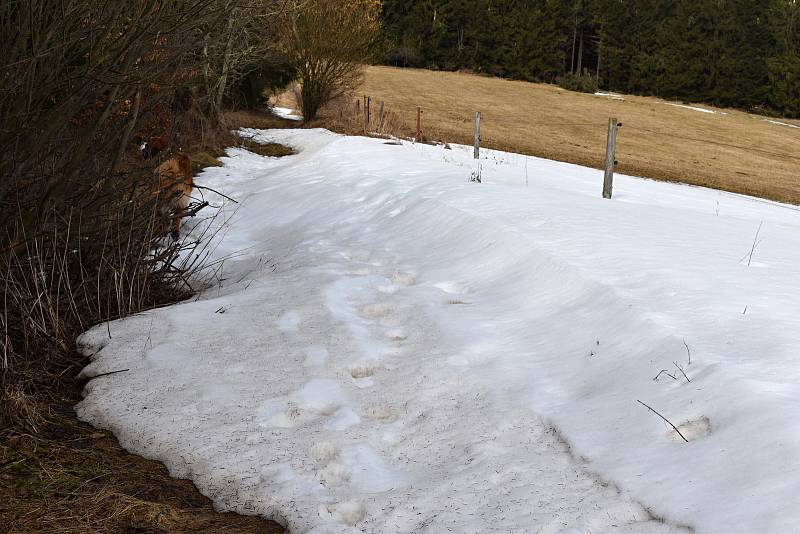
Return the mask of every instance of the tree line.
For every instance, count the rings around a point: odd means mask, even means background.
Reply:
[[[387,43],[386,64],[452,70],[467,69],[498,76],[524,80],[560,83],[568,87],[586,90],[599,88],[629,93],[704,102],[794,117],[800,117],[800,2],[794,0],[384,0],[382,33]]]

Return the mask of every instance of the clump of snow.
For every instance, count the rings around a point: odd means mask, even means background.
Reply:
[[[289,120],[298,121],[302,121],[303,117],[299,114],[294,112],[295,111],[289,108],[279,107],[270,108],[274,114],[279,117]]]
[[[131,371],[92,379],[77,410],[82,419],[113,431],[127,449],[164,462],[174,476],[191,478],[221,509],[282,518],[293,532],[586,532],[654,534],[792,532],[800,525],[800,455],[800,367],[796,364],[800,348],[800,211],[796,207],[705,189],[616,176],[614,200],[601,199],[602,171],[487,149],[481,184],[466,183],[473,161],[470,146],[384,145],[381,140],[343,137],[320,130],[248,131],[244,133],[297,148],[298,154],[275,160],[232,149],[221,168],[206,169],[196,181],[241,201],[237,206],[210,191],[206,198],[223,211],[218,219],[185,227],[199,237],[207,224],[224,226],[226,238],[213,244],[211,260],[225,266],[216,283],[196,299],[96,327],[79,338],[81,348],[94,356],[85,376],[126,368]],[[651,406],[678,428],[688,442],[636,400]],[[760,238],[749,265],[740,258],[750,253],[757,230]]]

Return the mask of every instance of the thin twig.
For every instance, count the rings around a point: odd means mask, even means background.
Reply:
[[[740,261],[740,262],[747,258],[748,258],[748,264],[747,262],[748,268],[751,264],[753,255],[756,247],[759,242],[758,239],[764,221],[762,220],[760,223],[754,238],[753,244],[749,253],[744,256]]]
[[[238,204],[238,201],[212,188],[205,186],[200,186],[195,184],[194,187],[196,189],[203,190],[207,190],[215,193],[221,196],[226,199]]]
[[[665,417],[658,412],[654,409],[641,401],[637,399],[637,401],[662,419],[671,426],[686,443],[690,442],[680,431],[676,426]]]
[[[690,383],[691,381],[685,372],[679,364],[676,363],[678,362],[673,361],[673,363],[675,366],[681,373],[687,381],[688,382]]]
[[[677,378],[667,370],[666,369],[662,369],[652,380],[657,381],[659,377],[663,374],[665,374],[671,378],[677,381]]]
[[[686,349],[688,358],[688,365],[691,365],[691,352],[689,347],[684,337],[683,342],[683,343]]]
[[[120,370],[119,370],[103,373],[89,377],[88,378],[87,376],[88,380],[91,380],[101,377],[130,371],[130,369],[122,369]]]

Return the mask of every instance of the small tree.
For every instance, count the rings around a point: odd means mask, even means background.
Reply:
[[[323,105],[353,89],[360,83],[363,72],[363,65],[373,57],[380,28],[382,0],[303,0],[287,11],[282,24],[282,40],[285,51],[296,70],[301,87],[299,104],[306,122],[314,119]]]

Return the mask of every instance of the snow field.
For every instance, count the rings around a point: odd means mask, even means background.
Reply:
[[[466,147],[386,146],[380,140],[340,137],[321,130],[249,132],[300,149],[299,155],[273,160],[233,149],[223,168],[207,170],[197,181],[241,200],[215,253],[226,260],[224,280],[193,301],[92,329],[80,341],[95,357],[87,375],[129,366],[131,372],[90,381],[79,416],[114,431],[127,449],[164,461],[175,476],[189,477],[222,508],[280,518],[295,532],[600,532],[675,533],[685,524],[702,533],[792,532],[799,519],[793,497],[799,493],[797,448],[798,348],[798,211],[790,207],[711,191],[618,176],[614,202],[600,199],[600,172],[491,150],[482,159],[484,185],[466,183],[475,166]],[[688,443],[636,400],[652,406],[678,426]],[[760,222],[764,225],[749,267],[746,258]]]

